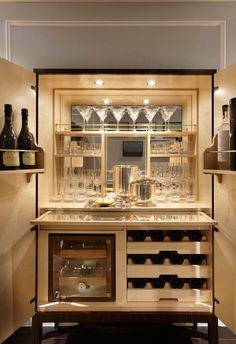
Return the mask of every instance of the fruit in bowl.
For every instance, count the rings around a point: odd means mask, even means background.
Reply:
[[[115,202],[115,199],[109,197],[105,197],[103,198],[99,198],[95,200],[95,203],[100,206],[109,206]]]

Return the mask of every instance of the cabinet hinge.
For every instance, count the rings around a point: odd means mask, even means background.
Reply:
[[[220,304],[219,300],[218,299],[214,297],[213,299],[214,303]]]
[[[219,228],[215,226],[213,226],[213,231],[215,232],[219,232]]]
[[[30,300],[30,304],[31,304],[35,302],[36,302],[36,296],[35,296]]]

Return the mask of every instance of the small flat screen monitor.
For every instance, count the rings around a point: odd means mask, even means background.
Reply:
[[[143,141],[123,141],[123,156],[131,156],[129,157],[136,156],[143,156]]]

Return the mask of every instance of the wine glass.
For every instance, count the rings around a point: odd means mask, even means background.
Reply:
[[[92,108],[89,106],[82,106],[78,107],[78,109],[83,118],[87,123],[88,126],[88,122],[91,117],[92,113]],[[84,125],[84,131],[85,129],[85,123]]]
[[[96,106],[94,107],[93,108],[95,112],[96,112],[100,119],[102,124],[102,129],[104,129],[104,122],[106,118],[108,113],[107,110],[108,112],[108,107],[106,106]]]
[[[149,129],[151,129],[151,124],[152,120],[156,114],[159,110],[160,107],[158,106],[151,105],[153,106],[148,106],[144,108],[145,112],[145,115],[149,122]]]
[[[124,114],[125,108],[125,106],[113,106],[110,108],[115,117],[117,121],[117,131],[119,128],[119,123]]]
[[[167,106],[162,106],[160,110],[162,117],[165,122],[165,131],[169,131],[170,130],[169,127],[169,122],[172,115],[173,115],[177,108],[177,106],[165,105]]]
[[[134,128],[135,130],[135,122],[137,119],[139,115],[141,108],[140,110],[140,106],[128,106],[127,108],[129,115],[133,122]]]

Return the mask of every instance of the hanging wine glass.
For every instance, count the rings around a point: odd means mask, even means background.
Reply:
[[[115,117],[115,118],[117,122],[117,131],[119,128],[119,123],[124,114],[125,110],[125,106],[113,106],[110,108]]]
[[[104,129],[104,122],[106,118],[108,113],[107,110],[108,112],[108,107],[106,106],[96,106],[94,107],[93,108],[95,112],[96,112],[100,119],[102,124],[102,129]]]
[[[135,123],[138,117],[141,110],[140,106],[128,106],[127,108],[129,115],[133,122],[134,130],[135,128]]]
[[[145,111],[145,115],[149,122],[149,129],[151,129],[151,123],[154,117],[159,110],[160,108],[161,107],[157,106],[151,105],[153,106],[146,106],[144,109]]]
[[[89,106],[81,106],[79,107],[78,108],[78,109],[84,120],[84,131],[85,129],[85,123],[86,121],[88,126],[88,122],[91,117],[92,113],[92,108]]]
[[[170,130],[169,127],[169,122],[172,115],[173,115],[177,108],[177,106],[174,106],[168,105],[166,106],[162,106],[160,110],[162,117],[165,123],[165,131],[169,131]]]

